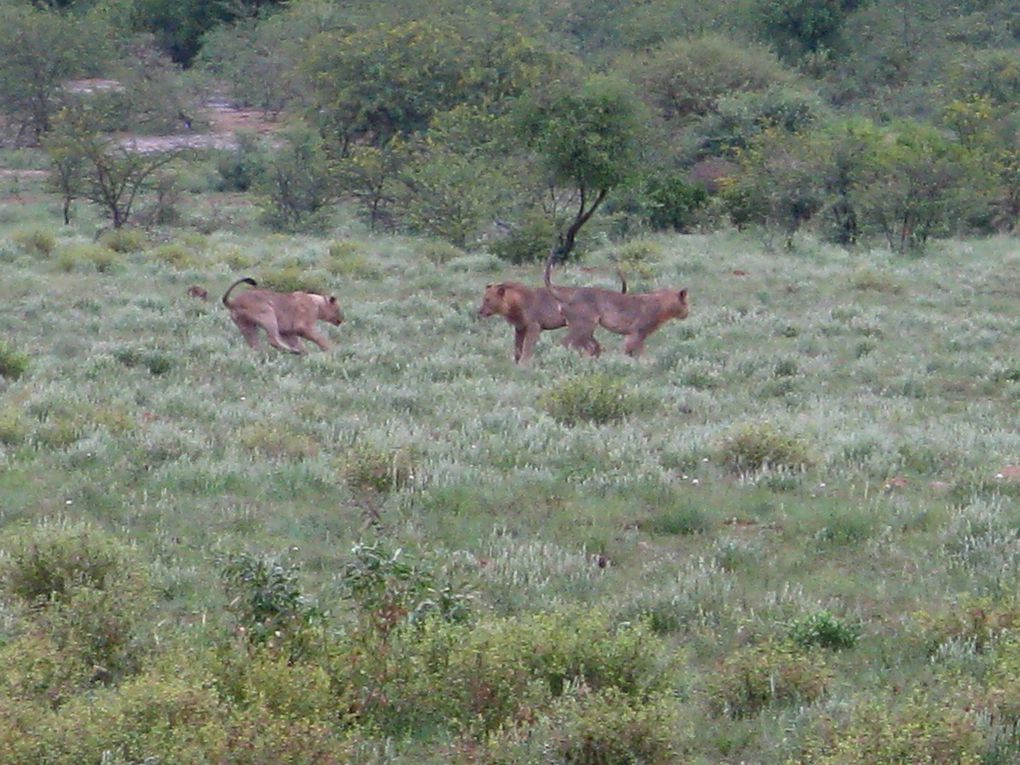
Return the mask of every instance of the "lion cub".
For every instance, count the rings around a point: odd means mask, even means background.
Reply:
[[[548,289],[528,287],[514,280],[500,283],[486,285],[478,315],[483,318],[501,314],[515,329],[514,362],[521,364],[526,363],[532,356],[534,347],[542,330],[554,330],[566,326],[566,321],[559,307],[559,303]],[[627,292],[627,284],[622,272],[618,272],[623,293]],[[572,294],[573,288],[561,288],[561,292]]]
[[[563,344],[586,352],[593,357],[599,357],[602,348],[594,336],[595,328],[600,325],[612,332],[625,336],[624,351],[631,356],[639,356],[643,350],[645,340],[668,320],[674,318],[684,319],[689,315],[688,293],[686,288],[680,290],[662,289],[642,294],[622,294],[598,288],[574,288],[570,291],[553,285],[551,281],[552,255],[546,263],[544,279],[547,287],[558,300],[568,328]]]
[[[298,341],[300,337],[315,343],[324,351],[329,350],[329,343],[315,325],[317,320],[338,326],[344,321],[344,316],[336,297],[301,291],[285,293],[262,289],[246,290],[232,299],[229,294],[241,283],[257,286],[256,281],[248,276],[234,282],[223,295],[222,302],[230,310],[231,316],[249,345],[254,348],[258,347],[258,326],[263,328],[271,345],[279,350],[302,355],[305,351]]]

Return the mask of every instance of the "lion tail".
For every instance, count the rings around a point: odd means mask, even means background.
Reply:
[[[621,269],[617,268],[617,274],[620,280],[621,284],[621,294],[626,294],[628,289],[628,285],[626,280],[625,275]]]
[[[252,286],[257,286],[257,282],[251,277],[243,277],[231,284],[222,297],[222,301],[225,306],[229,308],[230,306],[228,298],[233,289],[243,282]]]
[[[563,302],[567,299],[559,288],[552,284],[551,279],[551,273],[556,251],[555,249],[551,251],[546,263],[544,274],[544,282],[546,287],[558,301]]]

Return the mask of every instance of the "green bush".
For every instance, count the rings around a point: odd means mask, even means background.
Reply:
[[[861,633],[861,624],[844,621],[825,610],[820,610],[792,622],[789,627],[789,636],[793,642],[803,648],[817,646],[837,650],[851,648],[856,645]]]
[[[27,439],[29,432],[29,427],[20,410],[14,407],[6,407],[0,410],[0,443],[9,446],[16,446],[22,443]]]
[[[100,237],[99,242],[111,251],[121,254],[125,254],[139,251],[145,248],[147,241],[145,232],[140,229],[130,228],[116,228],[105,233]]]
[[[687,231],[694,222],[697,211],[708,202],[709,194],[702,185],[688,183],[685,179],[675,176],[663,176],[650,179],[645,190],[648,222],[654,230],[672,230],[680,232]]]
[[[0,570],[0,579],[6,592],[30,610],[32,618],[60,649],[78,657],[94,670],[96,680],[113,680],[136,670],[144,645],[139,633],[152,602],[148,574],[137,562],[134,551],[102,532],[84,525],[62,527],[42,526],[30,533],[15,536],[4,546],[8,556]]]
[[[288,656],[293,659],[307,652],[314,628],[323,621],[323,613],[301,591],[297,577],[298,568],[273,557],[266,558],[247,553],[239,553],[224,557],[220,563],[221,578],[230,601],[229,609],[234,616],[239,631],[251,645],[285,649]]]
[[[29,228],[12,231],[8,236],[24,253],[44,257],[49,257],[55,249],[56,243],[56,237],[48,231],[38,228]]]
[[[181,243],[168,243],[159,246],[151,251],[152,257],[176,269],[184,269],[192,267],[196,262],[193,252],[186,246]]]
[[[557,761],[574,765],[666,765],[677,762],[673,742],[677,736],[678,708],[675,697],[670,694],[657,694],[638,702],[615,689],[611,688],[597,694],[578,692],[557,705],[550,718],[550,744],[557,757]]]
[[[406,448],[384,449],[366,444],[361,444],[351,449],[344,458],[341,468],[343,480],[347,487],[354,491],[360,492],[369,491],[379,493],[386,493],[403,489],[412,484],[421,473],[413,450]]]
[[[0,377],[10,380],[15,380],[21,377],[27,370],[29,363],[28,356],[24,353],[19,351],[6,341],[0,340]]]
[[[586,422],[600,425],[619,421],[638,410],[638,401],[626,388],[623,382],[603,373],[596,373],[571,378],[561,382],[555,389],[546,393],[544,400],[546,410],[557,421],[569,425]]]
[[[105,245],[90,243],[76,243],[62,247],[57,254],[57,264],[59,269],[69,273],[83,267],[102,273],[107,273],[113,270],[116,263],[116,253]]]
[[[712,713],[737,719],[755,716],[764,708],[773,704],[787,705],[812,703],[822,697],[831,678],[831,674],[820,654],[795,651],[790,645],[772,643],[743,649],[729,655],[709,679],[707,691],[709,707]]]
[[[323,293],[327,291],[321,283],[321,279],[309,275],[305,270],[298,266],[288,266],[281,268],[262,270],[257,279],[259,287],[284,292],[301,291]]]
[[[807,445],[801,438],[787,434],[768,422],[738,426],[724,438],[719,450],[719,458],[725,466],[734,472],[744,474],[766,469],[793,470],[802,470],[811,466],[814,462]]]
[[[237,144],[233,149],[222,153],[217,160],[216,167],[220,180],[217,186],[219,191],[238,192],[248,192],[256,182],[264,163],[258,143],[257,135],[251,132],[239,131],[236,135]]]
[[[534,211],[527,214],[514,224],[506,236],[493,240],[490,246],[492,253],[501,259],[516,264],[543,262],[549,255],[550,248],[556,240],[557,233],[555,223],[547,216],[538,211]]]
[[[983,762],[984,742],[974,714],[960,698],[946,703],[915,694],[906,703],[895,704],[889,699],[880,699],[854,708],[850,723],[833,731],[833,721],[826,719],[823,733],[805,747],[805,752],[790,762],[797,765],[897,765],[904,763],[915,765],[978,765]]]

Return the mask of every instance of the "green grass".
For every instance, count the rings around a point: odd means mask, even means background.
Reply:
[[[368,236],[354,223],[323,237],[264,235],[243,221],[232,228],[201,225],[223,210],[186,211],[193,228],[96,259],[90,218],[67,230],[51,221],[55,257],[24,251],[13,202],[0,211],[0,329],[17,350],[20,374],[0,377],[0,531],[11,540],[44,523],[90,524],[138,552],[158,595],[149,623],[163,641],[148,659],[154,668],[172,650],[200,650],[227,638],[231,628],[217,561],[224,554],[285,555],[300,566],[298,582],[340,631],[358,624],[337,583],[357,541],[379,538],[427,563],[433,581],[470,594],[480,630],[492,619],[596,607],[615,623],[645,623],[682,668],[671,689],[673,744],[688,762],[779,762],[811,752],[831,758],[822,730],[859,731],[841,711],[879,700],[896,707],[891,681],[934,710],[958,692],[965,671],[975,710],[1006,683],[988,652],[961,660],[962,642],[930,659],[924,648],[935,623],[944,624],[962,592],[1003,606],[1016,590],[1020,490],[994,477],[1004,465],[1020,463],[1017,301],[1003,299],[1003,275],[1020,267],[1011,239],[943,244],[920,259],[818,246],[806,254],[766,254],[754,238],[737,234],[644,238],[633,291],[671,284],[690,288],[692,315],[653,334],[641,361],[622,355],[622,337],[599,333],[606,351],[595,361],[559,347],[559,333],[544,333],[529,367],[511,363],[512,331],[503,321],[475,317],[485,283],[506,277],[538,284],[538,268],[506,266],[484,252],[441,249],[412,239]],[[244,275],[336,293],[348,322],[326,330],[335,348],[300,358],[247,347],[217,299],[233,280]],[[363,761],[460,761],[463,729],[432,716],[417,735],[374,707],[378,728],[352,726]],[[781,643],[795,623],[812,614],[834,614],[861,631],[852,648],[821,659]],[[575,700],[538,708],[536,730],[553,742],[560,717],[581,730]],[[31,618],[8,603],[0,613],[0,648],[24,633]],[[492,757],[526,747],[505,732],[482,747]],[[565,403],[567,393],[594,380],[609,396]],[[750,699],[735,697],[743,672],[766,690]],[[790,692],[769,691],[768,672],[785,672]],[[975,729],[999,752],[1004,744],[974,716]],[[602,278],[566,268],[563,284]],[[208,303],[185,295],[191,283],[210,290]],[[612,272],[608,250],[585,263]],[[25,216],[37,228],[46,211],[34,208]],[[388,743],[373,736],[381,729],[396,731]],[[480,705],[480,689],[459,689]],[[642,707],[634,719],[660,718]]]

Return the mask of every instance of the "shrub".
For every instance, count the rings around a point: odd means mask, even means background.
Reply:
[[[639,523],[640,529],[654,534],[673,535],[690,535],[705,532],[709,527],[709,521],[704,511],[699,507],[692,504],[678,504],[671,507],[664,508],[648,519]]]
[[[328,247],[328,261],[324,264],[326,269],[332,274],[339,276],[370,277],[375,275],[375,269],[368,259],[362,244],[354,240],[346,239],[332,241]]]
[[[48,258],[52,253],[56,245],[56,239],[54,235],[47,231],[37,228],[15,230],[9,234],[9,238],[25,253]]]
[[[183,244],[179,243],[167,243],[159,246],[152,251],[152,256],[156,259],[176,269],[183,269],[191,267],[195,264],[195,259],[191,250]]]
[[[666,765],[677,761],[672,744],[678,723],[677,700],[668,694],[656,694],[646,701],[636,702],[613,687],[597,694],[583,693],[583,685],[577,693],[561,702],[554,711],[551,720],[551,747],[557,753],[558,761],[575,765],[631,765],[636,762],[645,765]]]
[[[493,253],[501,259],[516,264],[542,262],[548,257],[550,248],[555,241],[557,233],[555,224],[549,217],[537,211],[527,214],[510,229],[506,236],[494,240],[490,246]]]
[[[254,185],[262,168],[263,162],[258,144],[257,135],[251,132],[239,131],[236,135],[236,145],[234,149],[221,154],[217,161],[217,171],[220,177],[218,187],[220,191],[246,192]]]
[[[32,607],[31,616],[62,651],[66,650],[94,669],[96,679],[113,680],[136,669],[142,648],[138,632],[151,604],[151,593],[147,574],[135,559],[134,552],[101,531],[81,525],[64,527],[42,527],[27,535],[15,537],[7,547],[9,556],[0,572],[0,579],[6,592],[25,605]]]
[[[297,266],[288,266],[286,267],[261,271],[257,279],[261,288],[274,290],[282,292],[301,291],[324,293],[328,292],[317,278],[308,274],[305,270]]]
[[[122,254],[136,252],[144,249],[146,242],[146,236],[143,230],[123,227],[108,231],[101,236],[99,242],[114,252]]]
[[[220,562],[221,579],[230,601],[228,608],[234,616],[239,632],[244,635],[251,646],[284,647],[292,660],[309,651],[313,627],[323,622],[323,614],[301,591],[297,577],[298,567],[274,557],[262,557],[247,553],[238,553],[223,557]]]
[[[436,265],[442,265],[465,254],[462,249],[450,243],[440,240],[431,239],[426,241],[423,247],[422,254],[427,260]]]
[[[350,450],[344,458],[341,471],[344,482],[351,490],[359,492],[369,491],[379,493],[386,493],[403,489],[413,483],[419,470],[414,452],[408,448],[384,449],[365,444],[361,444]]]
[[[822,610],[810,614],[791,623],[789,627],[789,636],[793,642],[803,648],[817,646],[837,650],[851,648],[857,643],[861,633],[861,624],[843,621],[826,610]]]
[[[367,623],[372,632],[384,636],[403,624],[421,624],[429,615],[438,615],[443,621],[460,622],[469,619],[471,595],[438,583],[430,567],[401,549],[392,549],[383,542],[358,543],[352,550],[352,560],[345,565],[340,576],[341,585],[346,595],[357,607],[359,614]]]
[[[28,356],[24,353],[17,350],[11,345],[5,341],[0,340],[0,377],[10,380],[15,380],[19,378],[26,372],[29,362]]]
[[[984,748],[983,737],[977,728],[975,716],[966,704],[957,699],[947,703],[914,694],[905,705],[893,706],[886,698],[858,706],[853,712],[851,723],[838,730],[832,731],[832,721],[825,721],[824,732],[814,741],[809,743],[802,755],[790,762],[799,765],[892,765],[900,763],[916,765],[980,765]]]
[[[58,251],[57,258],[58,268],[65,272],[71,272],[80,267],[86,267],[101,273],[107,273],[112,270],[116,262],[116,255],[113,250],[101,244],[87,243],[77,243],[63,247]]]
[[[707,203],[709,196],[705,188],[699,184],[692,184],[680,177],[668,176],[649,179],[645,194],[648,211],[648,221],[652,228],[658,230],[669,229],[680,232],[687,231],[694,222],[697,211]]]
[[[28,436],[28,426],[20,410],[14,407],[7,407],[0,410],[0,443],[9,446],[16,446],[24,442]]]
[[[791,470],[802,470],[812,465],[813,461],[806,443],[798,437],[786,434],[780,429],[766,422],[758,424],[745,425],[737,427],[723,440],[719,452],[720,459],[726,467],[737,473],[744,474],[768,469]]]
[[[87,685],[91,670],[79,657],[60,650],[55,643],[44,634],[27,634],[0,646],[0,660],[5,668],[4,673],[0,674],[0,696],[21,700],[39,702],[54,708],[59,706]]]
[[[553,418],[562,423],[572,425],[582,422],[605,424],[618,421],[633,413],[638,407],[638,403],[634,396],[628,392],[622,381],[616,380],[603,372],[571,378],[562,382],[554,390],[547,392],[544,398],[546,410]]]
[[[266,423],[246,425],[237,431],[237,442],[247,450],[275,459],[299,460],[314,457],[319,452],[319,447],[315,440],[308,436],[285,427]]]
[[[715,714],[737,719],[754,716],[770,704],[802,704],[811,703],[824,696],[831,674],[821,656],[813,653],[805,654],[793,650],[791,646],[783,644],[766,644],[740,650],[726,658],[708,682],[709,709]]]

